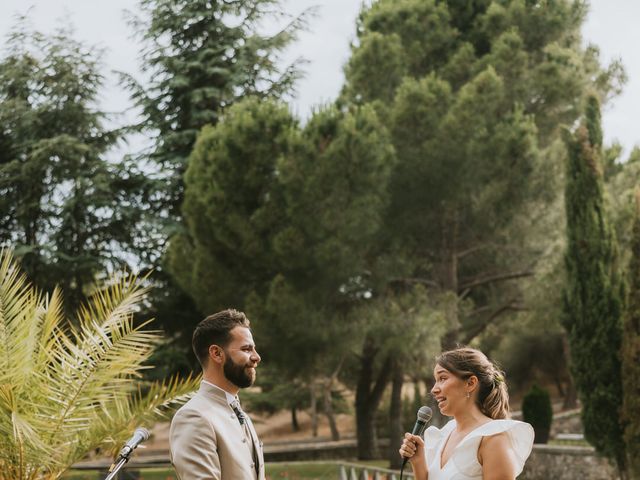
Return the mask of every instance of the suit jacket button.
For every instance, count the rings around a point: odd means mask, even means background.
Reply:
[[[247,439],[246,441],[246,438],[243,438],[242,441],[242,443],[246,443]]]
[[[255,468],[255,464],[253,463],[252,462],[250,466],[253,468]]]

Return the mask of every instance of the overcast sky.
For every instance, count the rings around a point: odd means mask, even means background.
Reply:
[[[124,111],[129,105],[127,94],[115,83],[115,76],[108,74],[112,69],[136,74],[138,47],[131,37],[131,30],[124,20],[123,10],[136,8],[137,0],[0,0],[0,36],[2,40],[14,22],[15,13],[26,13],[29,5],[34,6],[29,15],[35,28],[48,33],[60,25],[60,20],[70,20],[75,27],[77,40],[108,48],[103,61],[108,81],[102,100],[103,107],[110,111]],[[286,12],[296,14],[313,5],[318,6],[318,14],[310,23],[310,31],[304,33],[286,55],[286,60],[304,56],[309,62],[305,67],[306,77],[298,83],[297,96],[292,105],[293,111],[302,118],[307,117],[313,105],[334,100],[343,82],[342,68],[349,55],[349,45],[355,35],[355,22],[362,0],[284,0]],[[627,153],[633,145],[640,144],[640,131],[637,127],[640,102],[640,56],[637,51],[640,41],[640,29],[636,26],[640,15],[640,0],[592,0],[591,12],[583,32],[585,40],[599,46],[605,63],[614,58],[621,58],[627,70],[629,81],[622,96],[618,97],[603,113],[605,136],[608,142],[616,139],[622,143]]]

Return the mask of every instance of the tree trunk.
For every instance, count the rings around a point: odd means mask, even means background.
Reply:
[[[563,382],[560,373],[556,373],[554,376],[554,382],[558,391],[558,393],[561,397],[565,398],[567,393],[563,384]]]
[[[570,373],[568,376],[566,392],[564,398],[563,406],[563,410],[573,409],[577,408],[577,393],[575,385],[572,377]],[[569,365],[571,360],[570,359],[570,348],[568,338],[566,333],[563,333],[562,338],[563,351],[565,359],[566,364]]]
[[[371,410],[356,403],[356,417],[357,439],[357,454],[359,460],[372,460],[377,458],[378,445],[375,427],[375,414]]]
[[[332,398],[331,394],[332,390],[332,379],[328,379],[325,384],[323,393],[324,403],[324,411],[327,417],[330,428],[332,440],[336,441],[340,440],[340,436],[335,419],[332,407]]]
[[[459,317],[457,296],[451,294],[451,297],[447,299],[444,307],[448,328],[446,332],[441,339],[441,347],[443,351],[450,350],[459,347],[461,332],[461,326]],[[449,290],[454,294],[455,290]]]
[[[374,373],[374,364],[377,354],[372,338],[366,337],[360,361],[361,366],[356,389],[355,407],[356,413],[357,444],[358,460],[370,460],[379,458],[378,453],[377,436],[375,426],[375,415],[386,387],[390,379],[391,363],[390,357],[386,358],[376,377]]]
[[[413,406],[416,410],[423,406],[427,400],[428,395],[422,396],[421,388],[421,384],[419,378],[413,378],[414,390],[414,395]]]
[[[578,407],[577,397],[577,393],[573,379],[569,376],[567,383],[567,385],[563,405],[563,410],[569,410],[574,409]]]
[[[310,400],[311,418],[312,436],[317,438],[318,434],[318,423],[317,402],[317,398],[315,384],[312,383],[310,386]]]
[[[296,407],[291,407],[291,420],[292,428],[293,432],[298,432],[300,429],[299,423],[297,417],[297,411]]]
[[[389,445],[388,454],[389,464],[391,469],[400,469],[402,463],[402,459],[399,454],[398,450],[403,437],[402,398],[403,376],[403,369],[400,362],[394,362],[392,384],[391,399],[389,413]]]
[[[445,333],[441,340],[441,347],[443,351],[451,350],[457,348],[459,344],[459,329],[453,328]],[[451,325],[453,317],[457,316],[457,312],[453,312],[451,308],[447,306],[446,311],[446,315],[450,325]]]
[[[458,276],[458,248],[457,244],[458,226],[458,214],[455,210],[450,212],[447,216],[449,223],[443,230],[442,244],[443,248],[443,262],[440,267],[441,275],[441,284],[444,291],[451,292],[452,296],[446,303],[445,308],[445,313],[448,325],[447,331],[441,340],[441,347],[444,351],[456,348],[460,339],[461,326],[458,309],[458,289],[459,285]]]
[[[619,461],[617,462],[618,472],[620,480],[636,480],[628,470],[623,461],[621,464]]]

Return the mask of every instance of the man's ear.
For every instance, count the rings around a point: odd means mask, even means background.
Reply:
[[[221,365],[224,364],[225,358],[225,353],[223,349],[219,346],[214,344],[209,347],[209,358],[214,362]]]

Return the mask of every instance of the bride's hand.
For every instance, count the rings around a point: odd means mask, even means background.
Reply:
[[[412,464],[415,458],[423,458],[424,454],[424,441],[422,437],[408,433],[406,433],[402,444],[399,450],[401,456],[408,459]]]

